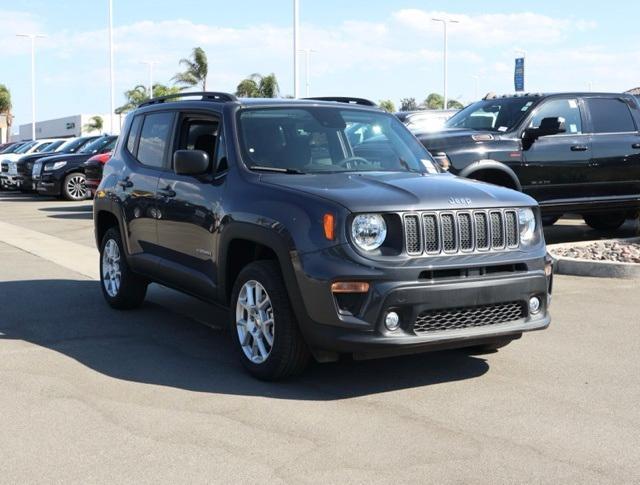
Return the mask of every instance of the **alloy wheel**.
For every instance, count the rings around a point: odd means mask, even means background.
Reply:
[[[105,245],[102,256],[102,279],[105,290],[110,297],[115,298],[119,293],[122,278],[120,264],[120,253],[118,245],[116,241],[110,238]]]
[[[252,280],[244,284],[239,294],[236,307],[236,327],[240,344],[245,355],[250,361],[256,364],[262,364],[267,360],[273,347],[275,326],[273,305],[265,288],[258,281]]]
[[[87,193],[84,176],[80,175],[76,175],[69,178],[66,185],[67,193],[74,199],[78,200],[85,199],[87,195]]]

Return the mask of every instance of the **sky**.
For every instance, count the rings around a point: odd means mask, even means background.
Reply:
[[[640,85],[640,32],[637,15],[628,1],[592,2],[537,0],[533,2],[492,1],[340,0],[301,0],[301,48],[314,48],[310,65],[310,95],[350,95],[378,100],[391,99],[398,106],[401,98],[414,97],[421,102],[430,92],[442,92],[443,76],[442,56],[443,48],[442,25],[430,19],[446,17],[460,21],[449,27],[449,97],[465,103],[486,92],[513,93],[513,63],[517,50],[526,51],[526,91],[539,92],[578,90],[623,91]],[[177,62],[198,45],[206,51],[209,61],[208,90],[233,92],[239,81],[253,73],[276,73],[283,94],[293,94],[292,43],[292,0],[230,2],[219,0],[114,0],[114,24],[116,107],[124,103],[123,91],[148,82],[148,69],[143,60],[157,61],[153,80],[167,84],[180,68]],[[14,34],[35,32],[48,35],[36,42],[37,120],[81,114],[105,113],[109,111],[108,52],[108,0],[0,0],[0,81],[11,89],[16,125],[31,122],[30,52],[29,41]],[[301,94],[305,93],[305,68],[301,61]]]

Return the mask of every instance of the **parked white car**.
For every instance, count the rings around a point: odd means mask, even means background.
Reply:
[[[2,155],[2,159],[0,162],[0,188],[4,189],[12,187],[15,185],[15,178],[17,175],[17,167],[16,162],[22,157],[34,153],[39,153],[41,152],[54,143],[63,141],[63,139],[56,138],[54,139],[43,139],[30,142],[21,147],[13,153]]]

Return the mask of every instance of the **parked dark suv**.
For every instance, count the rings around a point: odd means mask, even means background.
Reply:
[[[640,111],[636,97],[625,94],[590,93],[562,93],[560,94],[489,97],[467,107],[448,120],[443,131],[417,134],[419,139],[438,161],[455,174],[520,190],[538,200],[545,222],[552,223],[564,213],[575,213],[583,216],[588,225],[599,230],[612,230],[622,225],[627,217],[636,217],[640,206]]]
[[[275,379],[301,372],[312,355],[321,362],[336,360],[342,353],[367,358],[447,348],[472,347],[494,349],[520,337],[523,332],[546,328],[551,320],[548,311],[551,277],[537,205],[532,198],[513,190],[444,174],[416,138],[395,118],[366,101],[335,98],[300,100],[239,100],[225,93],[188,93],[201,99],[176,101],[174,96],[150,100],[128,116],[94,200],[95,239],[100,250],[101,287],[108,304],[121,310],[141,305],[149,282],[154,281],[229,307],[232,338],[245,367],[258,378]]]

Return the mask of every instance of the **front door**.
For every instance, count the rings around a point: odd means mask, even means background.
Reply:
[[[631,107],[627,98],[607,97],[590,97],[585,100],[590,122],[590,130],[593,134],[592,139],[592,167],[593,181],[597,196],[619,196],[640,194],[640,135],[633,118],[631,110],[637,110],[635,102]]]
[[[559,118],[564,124],[564,132],[559,134],[543,136],[534,141],[528,150],[523,151],[523,163],[519,175],[523,187],[523,191],[542,203],[550,200],[589,196],[591,190],[589,182],[589,174],[591,155],[591,137],[583,131],[583,115],[580,101],[575,98],[552,98],[542,103],[532,114],[526,125],[527,128],[538,128],[544,118]]]
[[[217,283],[217,230],[221,218],[223,193],[225,186],[225,167],[221,167],[219,161],[225,160],[220,118],[207,114],[185,113],[180,116],[176,131],[174,150],[201,150],[209,155],[210,165],[207,173],[197,176],[178,175],[171,171],[165,173],[160,178],[158,188],[158,239],[165,259],[175,267],[175,285],[207,298],[214,296]]]

